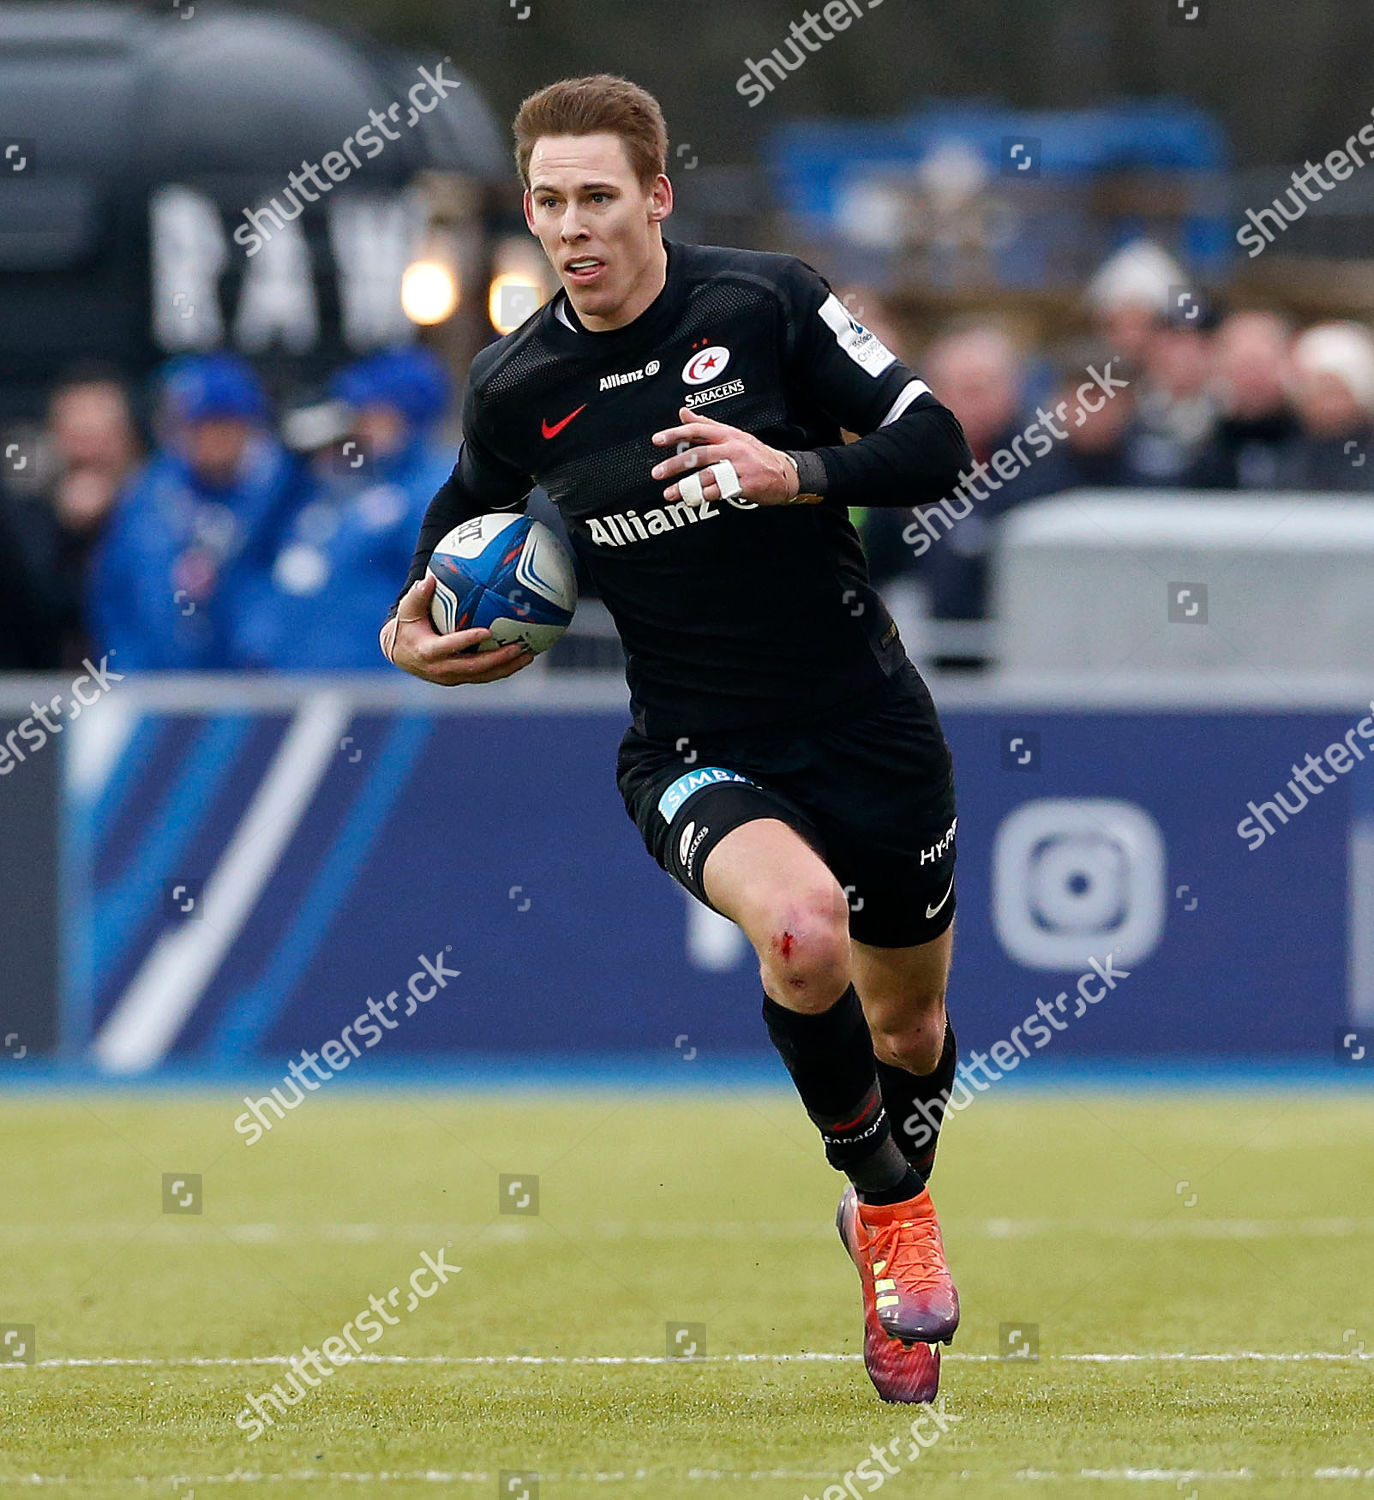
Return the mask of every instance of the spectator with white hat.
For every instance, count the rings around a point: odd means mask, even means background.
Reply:
[[[1354,322],[1330,322],[1311,328],[1298,339],[1293,350],[1293,394],[1303,431],[1286,446],[1279,459],[1279,488],[1374,493],[1374,333]]]

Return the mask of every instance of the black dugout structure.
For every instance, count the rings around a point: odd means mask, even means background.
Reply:
[[[511,175],[500,130],[455,57],[409,55],[295,17],[194,0],[156,0],[144,5],[20,1],[0,4],[0,420],[35,417],[46,386],[75,360],[104,359],[136,377],[170,354],[229,346],[255,358],[275,386],[305,385],[344,359],[416,335],[399,298],[402,274],[419,259],[448,269],[459,297],[437,340],[459,361],[491,336],[485,310],[493,191]],[[276,200],[283,223],[253,254],[244,216]]]

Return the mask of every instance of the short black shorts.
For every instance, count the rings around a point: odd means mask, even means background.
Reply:
[[[883,702],[837,727],[792,733],[758,731],[660,741],[629,730],[620,743],[616,783],[653,859],[698,899],[710,906],[700,880],[708,853],[727,833],[747,822],[766,817],[784,821],[816,848],[849,897],[851,937],[876,947],[911,947],[936,939],[953,921],[956,817],[951,759],[930,694],[915,668],[906,664],[893,678]]]

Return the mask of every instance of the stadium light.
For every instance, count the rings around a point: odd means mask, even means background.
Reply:
[[[492,326],[502,335],[512,332],[546,301],[546,293],[539,280],[524,272],[514,271],[497,274],[492,280],[489,293],[488,312]]]
[[[434,259],[422,259],[409,264],[402,276],[401,299],[404,312],[412,322],[422,326],[432,326],[444,322],[454,314],[460,302],[460,280],[455,267]]]

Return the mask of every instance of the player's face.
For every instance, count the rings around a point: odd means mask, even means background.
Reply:
[[[659,224],[672,210],[672,190],[667,178],[661,175],[647,188],[636,178],[622,140],[610,133],[581,136],[550,136],[537,141],[530,160],[530,187],[524,198],[528,228],[538,237],[577,314],[587,326],[598,330],[622,326],[640,314],[653,300],[663,285],[664,263]]]

